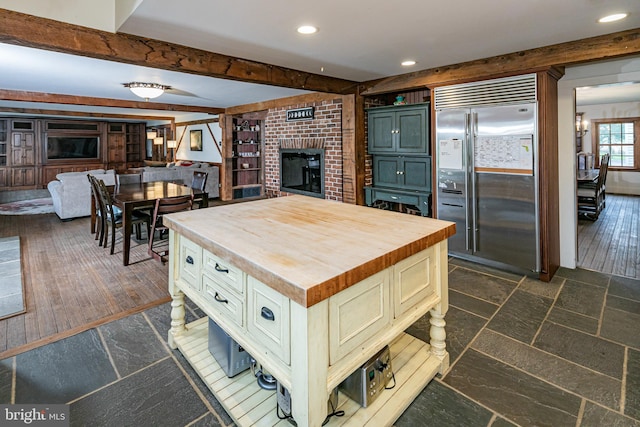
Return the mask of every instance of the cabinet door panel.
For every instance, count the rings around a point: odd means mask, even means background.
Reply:
[[[5,187],[9,186],[8,169],[6,168],[0,168],[0,187]]]
[[[431,190],[431,163],[430,158],[417,158],[405,157],[403,170],[404,184],[403,188],[424,191]]]
[[[399,173],[401,165],[399,164],[400,158],[396,156],[375,156],[374,159],[373,171],[374,183],[375,186],[396,186],[401,182],[400,179],[401,175]]]
[[[427,134],[426,109],[418,109],[410,111],[398,112],[397,118],[398,138],[398,146],[397,148],[399,153],[428,153]]]
[[[394,314],[395,318],[399,318],[413,307],[427,302],[427,300],[434,300],[438,298],[436,291],[436,278],[437,266],[434,262],[435,252],[434,248],[432,247],[401,261],[394,266],[394,285],[393,289],[394,295]]]
[[[369,151],[371,153],[379,153],[392,152],[395,150],[394,143],[394,133],[392,133],[394,129],[394,120],[395,114],[392,112],[376,112],[369,115],[368,129]]]
[[[31,186],[36,184],[36,175],[35,168],[13,168],[12,171],[12,186]]]
[[[330,364],[334,364],[351,352],[364,345],[381,330],[391,322],[390,306],[390,297],[391,280],[389,268],[367,278],[330,298],[329,303]]]

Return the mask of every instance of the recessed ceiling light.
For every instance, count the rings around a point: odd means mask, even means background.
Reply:
[[[297,31],[302,34],[313,34],[317,32],[318,30],[318,28],[314,26],[308,25],[304,25],[297,28]]]
[[[416,64],[416,61],[412,60],[406,60],[401,63],[402,66],[411,66]]]
[[[629,15],[626,13],[617,13],[619,14],[614,14],[603,17],[598,20],[599,23],[605,23],[617,21],[625,18]]]

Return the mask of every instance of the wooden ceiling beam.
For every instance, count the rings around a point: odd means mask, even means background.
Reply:
[[[626,31],[512,53],[441,67],[433,68],[395,76],[364,83],[367,88],[363,91],[361,95],[376,95],[393,92],[429,88],[444,84],[476,80],[493,77],[517,74],[526,71],[548,68],[559,68],[594,61],[609,60],[632,55],[640,54],[640,28]]]
[[[31,108],[0,107],[0,113],[11,114],[16,114],[36,116],[61,117],[99,118],[107,119],[130,120],[139,122],[142,121],[175,121],[175,117],[171,116],[130,115],[124,114],[97,113],[93,112],[84,112],[60,110],[55,110]]]
[[[111,33],[34,16],[0,8],[0,42],[99,59],[218,78],[291,88],[342,94],[354,92],[356,86],[356,82],[296,70],[210,52],[185,46],[123,33]]]
[[[101,98],[87,97],[71,95],[57,94],[23,91],[17,91],[0,89],[0,100],[26,102],[31,102],[72,105],[82,105],[96,107],[106,107],[136,109],[159,110],[167,111],[218,114],[225,112],[223,108],[202,107],[196,106],[160,103],[145,101],[131,101]]]

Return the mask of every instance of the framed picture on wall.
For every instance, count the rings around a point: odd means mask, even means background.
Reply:
[[[202,130],[191,130],[190,133],[190,150],[193,151],[201,151],[203,150],[202,141]]]

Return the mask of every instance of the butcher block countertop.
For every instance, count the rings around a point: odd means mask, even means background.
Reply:
[[[406,258],[446,239],[455,233],[455,223],[316,198],[298,195],[237,203],[177,213],[166,216],[164,222],[169,228],[241,269],[304,307],[309,307]]]

